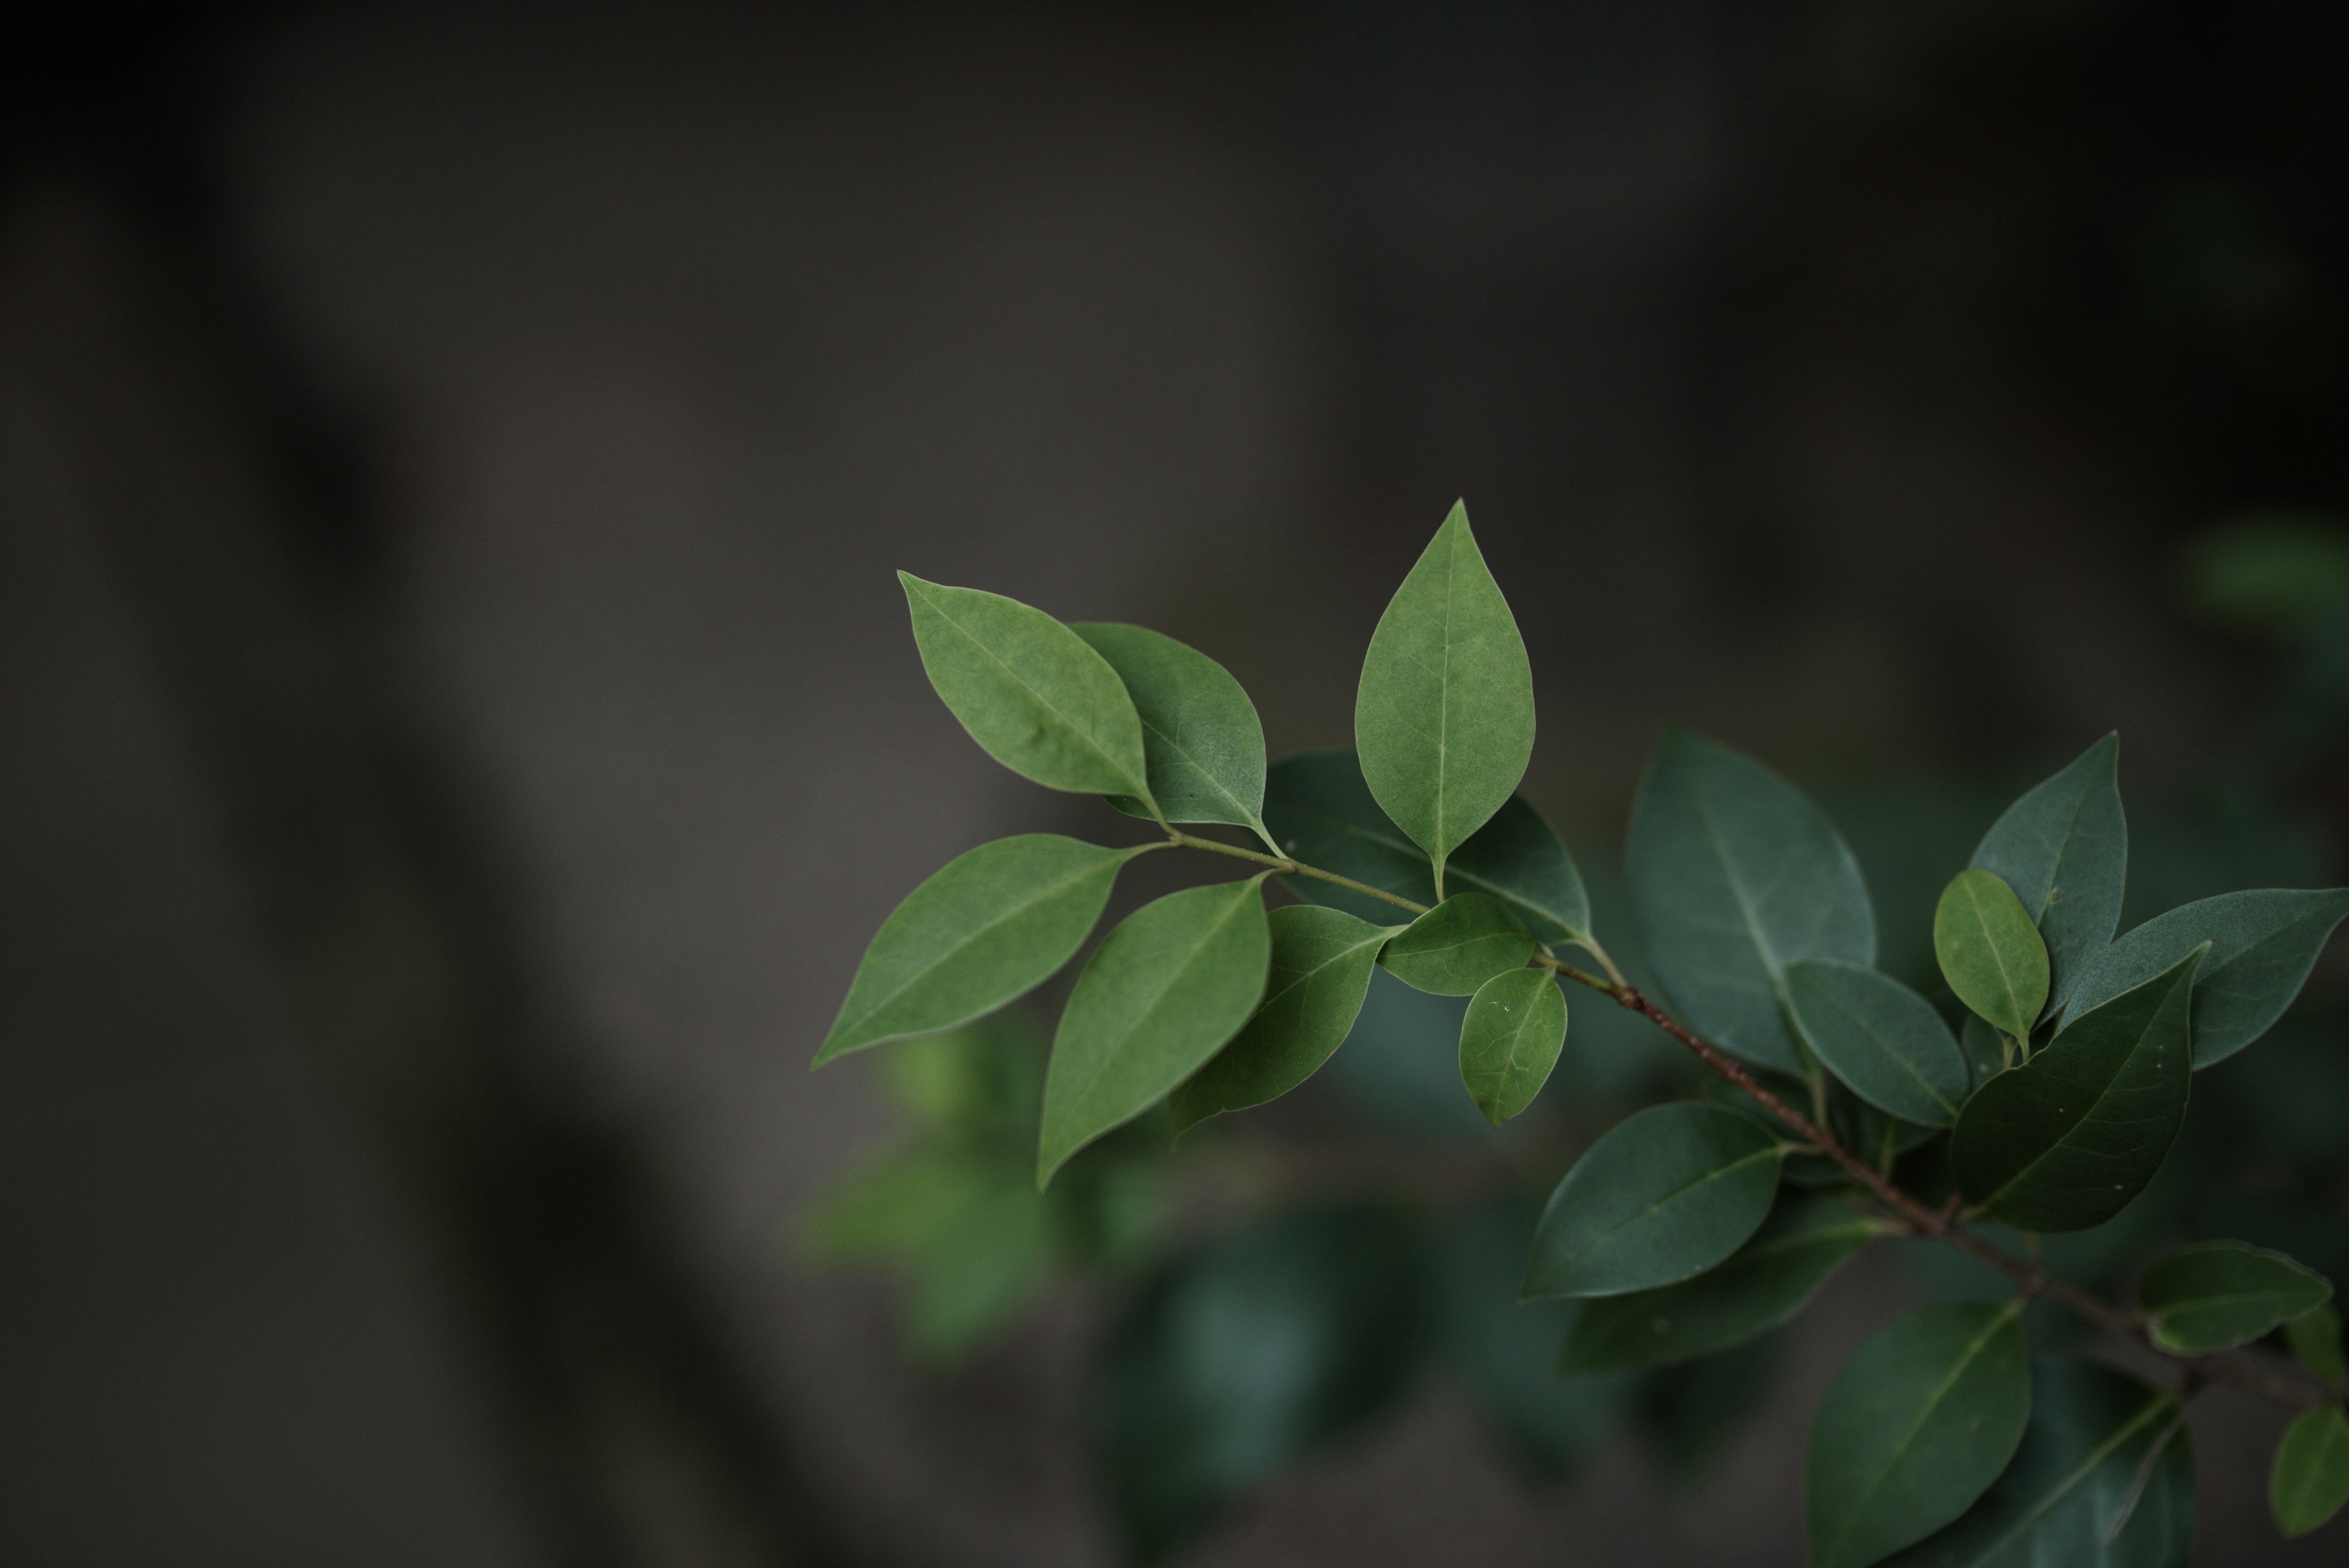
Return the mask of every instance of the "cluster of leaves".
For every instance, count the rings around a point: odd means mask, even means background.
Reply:
[[[1278,1097],[1321,1069],[1351,1036],[1378,970],[1422,993],[1463,998],[1457,1064],[1469,1100],[1495,1127],[1524,1112],[1555,1069],[1568,1032],[1567,979],[1665,1025],[1747,1093],[1669,1100],[1623,1118],[1580,1154],[1533,1225],[1521,1281],[1568,1375],[1619,1376],[1717,1357],[1781,1325],[1873,1240],[1901,1232],[1962,1237],[2023,1282],[2011,1301],[1928,1305],[1878,1332],[1838,1373],[1816,1409],[1804,1469],[1812,1563],[2185,1562],[2193,1537],[2192,1466],[2176,1390],[2073,1357],[2032,1358],[2019,1321],[2043,1274],[1958,1227],[1982,1220],[2031,1237],[2105,1228],[2158,1179],[2185,1122],[2196,1072],[2236,1055],[2277,1023],[2349,908],[2349,891],[2248,890],[2184,904],[2115,939],[2127,890],[2127,836],[2112,736],[2009,806],[1938,899],[1931,944],[1956,1016],[1878,965],[1877,918],[1857,861],[1833,823],[1804,794],[1750,758],[1683,732],[1666,735],[1640,786],[1625,847],[1636,946],[1677,1019],[1632,986],[1597,939],[1583,878],[1556,834],[1516,793],[1535,737],[1530,669],[1513,618],[1456,507],[1380,619],[1362,666],[1352,750],[1306,754],[1268,768],[1254,706],[1221,665],[1143,628],[1063,624],[1003,597],[904,578],[923,663],[948,707],[990,755],[1042,784],[1102,795],[1164,836],[1123,849],[1030,834],[972,849],[912,892],[876,934],[816,1064],[888,1040],[958,1029],[1043,983],[1083,946],[1127,860],[1165,846],[1202,848],[1260,868],[1146,903],[1095,946],[1071,987],[1045,1065],[1033,1144],[1035,1189],[1160,1105],[1174,1131]],[[1215,1442],[1192,1442],[1193,1467],[1116,1465],[1143,1546],[1172,1541],[1276,1459],[1354,1419],[1379,1390],[1365,1351],[1427,1305],[1375,1221],[1357,1216],[1225,1238],[1227,1269],[1194,1269],[1146,1293],[1102,1379],[1112,1435],[1206,1418],[1168,1390],[1230,1384]],[[2315,1528],[2349,1497],[2340,1331],[2324,1275],[2274,1250],[2220,1239],[2167,1253],[2143,1272],[2132,1325],[2158,1350],[2199,1361],[2282,1330],[2311,1384],[2274,1462],[2273,1511],[2288,1533]],[[1054,1222],[1024,1188],[1016,1222],[1001,1139],[988,1145],[988,1217],[942,1202],[886,1242],[944,1299],[966,1291],[999,1314],[1011,1269],[937,1262],[986,1243],[1033,1277]],[[1311,1355],[1256,1366],[1216,1334],[1247,1291],[1290,1302]],[[1458,1345],[1521,1333],[1464,1313]],[[1243,829],[1262,850],[1179,830],[1176,822]],[[1303,901],[1266,909],[1273,877]]]

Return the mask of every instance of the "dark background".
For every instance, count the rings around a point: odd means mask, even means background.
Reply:
[[[1112,1557],[1073,1413],[1096,1301],[1077,1292],[957,1374],[905,1366],[882,1284],[812,1270],[791,1242],[794,1214],[890,1125],[865,1076],[803,1068],[871,928],[915,879],[982,837],[1097,820],[992,768],[927,691],[890,570],[996,588],[1068,618],[1143,620],[1215,653],[1256,695],[1275,753],[1345,741],[1359,652],[1388,593],[1459,494],[1531,645],[1544,726],[1527,787],[1589,859],[1606,858],[1657,725],[1689,722],[1836,795],[2033,779],[2117,726],[2132,806],[2191,814],[2247,744],[2267,664],[2178,610],[2178,542],[2239,512],[2348,505],[2349,12],[2320,4],[1644,4],[775,7],[421,7],[17,5],[0,16],[0,1556],[29,1563],[1096,1563]],[[1628,1448],[1552,1492],[1528,1492],[1440,1394],[1282,1483],[1205,1551],[1213,1563],[1785,1563],[1797,1552],[1799,1434],[1825,1375],[1905,1287],[1864,1267],[1831,1291],[1760,1422],[1697,1484],[1670,1486]],[[2272,1547],[2261,1492],[2274,1418],[2213,1398],[2200,1417],[2205,1560],[2328,1561]],[[2344,792],[2324,768],[2296,780],[2294,831],[2320,845]]]

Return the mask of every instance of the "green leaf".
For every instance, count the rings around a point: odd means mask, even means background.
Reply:
[[[2277,1450],[2270,1482],[2270,1505],[2279,1530],[2289,1538],[2310,1533],[2330,1521],[2349,1500],[2349,1417],[2339,1405],[2304,1411],[2288,1428]]]
[[[1787,994],[1796,1025],[1812,1054],[1862,1099],[1892,1116],[1922,1127],[1952,1127],[1971,1085],[1968,1064],[1957,1040],[1929,1002],[1899,981],[1865,966],[1830,960],[1806,960],[1785,965]]]
[[[1526,965],[1537,945],[1516,914],[1497,900],[1477,893],[1459,893],[1418,918],[1387,942],[1379,962],[1416,989],[1444,995],[1471,995],[1495,976]]]
[[[1306,904],[1272,909],[1268,917],[1270,945],[1269,972],[1263,1001],[1239,1033],[1170,1096],[1170,1118],[1176,1134],[1209,1116],[1265,1103],[1297,1086],[1316,1071],[1346,1039],[1362,1005],[1381,944],[1398,928],[1374,926],[1338,909]]]
[[[1513,618],[1473,538],[1464,504],[1456,504],[1382,614],[1366,653],[1358,694],[1354,725],[1363,776],[1379,805],[1433,860],[1436,891],[1444,892],[1445,859],[1503,805],[1522,778],[1536,734],[1530,662]]]
[[[1110,665],[1072,630],[1040,610],[999,595],[926,582],[900,571],[924,667],[943,701],[981,747],[1005,766],[1052,789],[1149,797],[1141,721],[1123,684]]]
[[[949,1223],[932,1236],[915,1261],[914,1288],[906,1324],[909,1345],[918,1357],[936,1362],[957,1360],[1009,1324],[1048,1282],[1051,1265],[1051,1231],[1046,1202],[1013,1172],[999,1172],[996,1179],[975,1189]]]
[[[886,1159],[851,1175],[813,1204],[803,1220],[810,1251],[824,1262],[845,1264],[899,1262],[916,1255],[951,1223],[986,1173],[968,1159],[919,1153]]]
[[[2127,823],[2117,784],[2118,735],[2108,733],[2067,767],[2025,794],[2001,816],[1978,845],[1969,865],[1999,877],[2017,895],[2044,942],[2051,981],[2046,1013],[2061,1011],[2085,971],[2110,942],[2123,906],[2127,857]]]
[[[1984,1495],[1953,1524],[1884,1562],[1889,1568],[2189,1568],[2195,1537],[2195,1489],[2190,1438],[2178,1423],[2178,1399],[2109,1368],[2068,1357],[2046,1357],[2032,1366],[2030,1418],[2013,1459]]]
[[[1745,1342],[1791,1319],[1837,1270],[1890,1226],[1868,1217],[1837,1196],[1789,1194],[1780,1199],[1764,1226],[1724,1263],[1689,1281],[1651,1290],[1577,1303],[1557,1367],[1562,1375],[1637,1369],[1689,1360]]]
[[[2182,1122],[2190,1087],[2191,1058],[2188,1030],[2189,1002],[2200,949],[2159,975],[2074,1020],[2029,1062],[1982,1085],[1964,1106],[1952,1137],[1951,1160],[1965,1196],[2003,1220],[2027,1231],[2086,1230],[2114,1217],[2153,1179]]]
[[[1268,839],[1261,817],[1267,767],[1261,721],[1244,690],[1221,664],[1176,639],[1143,628],[1123,624],[1079,623],[1069,628],[1105,659],[1123,683],[1141,720],[1147,782],[1159,809],[1169,822],[1226,824],[1249,828]],[[1128,795],[1112,795],[1112,803],[1133,816],[1151,817],[1147,804]]]
[[[2226,894],[2181,906],[2133,929],[2106,950],[2082,981],[2069,1010],[2082,1012],[2162,971],[2207,941],[2211,948],[2195,981],[2192,1025],[2195,1068],[2199,1069],[2224,1060],[2259,1038],[2279,1019],[2298,993],[2335,927],[2349,911],[2349,889],[2319,890],[2265,889]]]
[[[1770,1212],[1783,1150],[1776,1137],[1752,1117],[1707,1103],[1678,1102],[1649,1107],[1619,1123],[1587,1151],[1553,1192],[1537,1228],[1524,1288],[1526,1296],[1605,1296],[1651,1289],[1694,1276],[1727,1259],[1754,1234]]]
[[[1677,730],[1667,732],[1650,766],[1634,808],[1625,853],[1638,934],[1649,962],[1691,1026],[1730,1052],[1759,1065],[1801,1076],[1806,1064],[1783,1012],[1784,965],[1800,959],[1837,959],[1866,965],[1875,959],[1874,919],[1857,865],[1835,828],[1809,800],[1764,767],[1743,755]]]
[[[1516,968],[1492,977],[1475,991],[1463,1023],[1459,1045],[1460,1073],[1473,1100],[1494,1127],[1499,1127],[1528,1106],[1550,1075],[1564,1044],[1568,1024],[1568,1006],[1555,977],[1545,969]]]
[[[2328,1302],[2308,1311],[2286,1324],[2286,1338],[2293,1356],[2304,1369],[2329,1384],[2340,1384],[2349,1367],[2344,1365],[2342,1318],[2337,1307]]]
[[[1115,928],[1094,951],[1074,985],[1057,1032],[1047,1073],[1037,1174],[1040,1189],[1071,1155],[1094,1138],[1133,1118],[1187,1078],[1242,1028],[1264,992],[1269,959],[1269,935],[1257,877],[1188,889],[1150,902]]]
[[[1920,1308],[1880,1330],[1843,1365],[1823,1395],[1812,1425],[1805,1462],[1811,1568],[1862,1568],[1958,1519],[1998,1478],[2023,1438],[2033,1398],[2031,1374],[2015,1308],[1961,1303]]]
[[[2007,1067],[2007,1054],[2016,1047],[2002,1040],[1997,1030],[1986,1021],[1970,1011],[1965,1015],[1959,1035],[1961,1049],[1967,1061],[1971,1086],[1976,1089]]]
[[[1552,826],[1521,796],[1512,795],[1488,821],[1454,852],[1446,867],[1447,883],[1457,889],[1482,892],[1509,906],[1545,942],[1581,940],[1591,934],[1591,920],[1587,892],[1578,869]]]
[[[1122,866],[1159,845],[1110,850],[1057,835],[1033,834],[997,840],[960,855],[915,889],[885,921],[868,947],[834,1023],[813,1060],[814,1066],[885,1040],[951,1029],[1000,1007],[1045,981],[1071,958],[1097,921]]]
[[[2178,1355],[2201,1355],[2247,1343],[2323,1303],[2332,1295],[2331,1282],[2285,1255],[2230,1240],[2183,1246],[2153,1262],[2145,1271],[2138,1287],[2140,1305],[2151,1316],[2150,1331],[2156,1345]]]
[[[1954,877],[1940,897],[1934,920],[1934,945],[1940,970],[1960,1001],[2005,1033],[2019,1040],[2027,1039],[2047,1002],[2050,971],[2047,951],[2034,923],[2012,888],[1992,872],[1971,868]]]

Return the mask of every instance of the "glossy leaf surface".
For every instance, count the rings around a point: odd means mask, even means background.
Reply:
[[[814,1066],[884,1040],[949,1029],[999,1008],[1049,978],[1071,958],[1101,916],[1121,867],[1151,846],[1111,850],[1057,835],[1031,834],[995,841],[960,855],[915,889],[885,921],[868,947],[834,1023],[814,1059]]]
[[[2049,992],[2049,962],[2045,947],[2033,920],[2012,888],[1993,873],[1971,868],[1952,878],[1939,901],[1934,922],[1934,946],[1941,972],[1961,1001],[2004,1033],[2021,1039],[2028,1036],[2044,1009]]]
[[[1261,722],[1245,691],[1221,664],[1174,639],[1141,627],[1110,623],[1077,623],[1069,628],[1105,659],[1125,686],[1142,724],[1147,783],[1161,812],[1169,822],[1226,824],[1260,830],[1267,768]],[[1112,804],[1133,815],[1149,817],[1148,806],[1132,796],[1112,795]]]
[[[1524,1111],[1539,1091],[1557,1063],[1568,1029],[1568,1006],[1556,979],[1548,970],[1520,966],[1495,976],[1475,990],[1463,1023],[1459,1045],[1460,1074],[1474,1103],[1496,1127]]]
[[[929,583],[900,571],[921,659],[936,691],[965,728],[996,761],[1036,782],[1056,789],[1143,797],[1149,794],[1141,722],[1125,687],[1110,665],[1075,632],[1040,610],[993,593]]]
[[[1678,1284],[1577,1303],[1557,1366],[1562,1375],[1637,1369],[1693,1359],[1745,1342],[1791,1319],[1832,1274],[1888,1228],[1833,1195],[1787,1193],[1752,1239],[1718,1267]]]
[[[1971,1073],[1958,1041],[1930,1002],[1898,981],[1866,966],[1813,959],[1786,965],[1787,997],[1806,1044],[1819,1061],[1864,1100],[1896,1117],[1924,1127],[1952,1127],[1971,1088]]]
[[[1039,1187],[1084,1144],[1133,1117],[1194,1074],[1244,1025],[1264,993],[1269,958],[1269,936],[1258,877],[1175,892],[1144,906],[1115,928],[1095,950],[1074,984],[1055,1036],[1046,1078],[1038,1165]]]
[[[1970,866],[1995,874],[2015,892],[2044,940],[2051,976],[2047,1012],[2060,1011],[2088,968],[2109,944],[2123,907],[2127,857],[2126,818],[2117,784],[2118,735],[2109,733],[2068,766],[2020,797],[1993,825],[1974,851]]]
[[[2349,889],[2261,889],[2228,894],[2184,905],[2132,929],[2109,947],[2084,978],[2071,1009],[2083,1012],[2165,970],[2207,941],[2211,949],[2196,978],[2193,1025],[2195,1067],[2207,1067],[2233,1054],[2268,1031],[2295,998],[2333,929],[2349,911]]]
[[[2032,1403],[2031,1373],[2015,1314],[2007,1307],[1960,1303],[1921,1308],[1881,1329],[1845,1363],[1822,1396],[1811,1428],[1804,1470],[1812,1568],[1862,1568],[1951,1522],[1976,1501],[2005,1469],[2023,1436]]]
[[[2290,1426],[2278,1448],[2271,1474],[2270,1497],[2272,1515],[2281,1532],[2289,1538],[2306,1534],[2323,1526],[2349,1501],[2349,1420],[2341,1406],[2333,1405],[2304,1412]]]
[[[1339,909],[1306,904],[1277,909],[1269,912],[1270,968],[1262,1002],[1237,1035],[1170,1096],[1170,1117],[1176,1133],[1213,1115],[1259,1105],[1288,1092],[1309,1078],[1343,1043],[1361,1010],[1380,947],[1393,930],[1364,922]]]
[[[2190,953],[2166,972],[2078,1017],[2025,1064],[1995,1076],[1974,1093],[1961,1115],[1951,1143],[1951,1162],[1965,1195],[1996,1217],[2026,1231],[2057,1231],[2086,1229],[2112,1218],[2152,1179],[2183,1120],[2192,1076],[2187,1013],[2198,953]]]
[[[1805,1064],[1781,1009],[1784,966],[1795,960],[1825,958],[1868,965],[1876,956],[1872,912],[1857,865],[1836,829],[1809,800],[1754,761],[1682,732],[1667,732],[1650,766],[1633,812],[1625,856],[1637,928],[1647,960],[1692,1029],[1747,1061],[1799,1076]]]
[[[1443,873],[1446,858],[1508,800],[1523,775],[1535,739],[1535,711],[1529,661],[1513,617],[1475,543],[1463,505],[1455,505],[1380,618],[1365,657],[1356,703],[1355,732],[1363,776],[1382,810],[1433,860],[1437,889],[1447,892]]]
[[[1528,1296],[1603,1296],[1648,1290],[1690,1278],[1724,1261],[1749,1239],[1767,1218],[1776,1186],[1782,1148],[1775,1136],[1751,1116],[1713,1105],[1679,1101],[1650,1107],[1619,1122],[1588,1150],[1554,1191],[1537,1227],[1523,1293]]]
[[[1460,892],[1421,917],[1388,941],[1378,961],[1392,972],[1419,990],[1443,995],[1472,995],[1493,977],[1526,965],[1535,950],[1535,940],[1521,920],[1506,905],[1482,894]]]
[[[2158,1258],[2145,1270],[2138,1287],[2139,1304],[2149,1316],[2151,1335],[2160,1347],[2182,1355],[2205,1354],[2245,1344],[2323,1303],[2333,1292],[2329,1282],[2283,1254],[2229,1240],[2187,1245]]]

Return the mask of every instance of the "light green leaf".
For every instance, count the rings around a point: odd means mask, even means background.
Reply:
[[[2026,1064],[1999,1075],[1976,1091],[1961,1114],[1951,1147],[1951,1164],[1966,1197],[2019,1229],[2042,1231],[2084,1230],[2113,1218],[2153,1179],[2183,1120],[2192,1075],[2187,1016],[2199,948],[2160,975],[2075,1019]]]
[[[2178,1399],[2109,1368],[2068,1357],[2046,1357],[2032,1366],[2030,1416],[2021,1444],[2000,1478],[1958,1521],[1884,1562],[1889,1568],[2189,1568],[2195,1537],[2195,1488],[2190,1438],[2178,1421]]]
[[[1526,965],[1536,949],[1534,939],[1516,914],[1499,901],[1477,893],[1459,893],[1417,919],[1386,943],[1379,962],[1416,989],[1444,995],[1470,995],[1495,976]]]
[[[1930,1003],[1898,981],[1864,966],[1831,960],[1804,960],[1785,966],[1786,989],[1795,1023],[1813,1054],[1865,1101],[1898,1118],[1924,1127],[1952,1127],[1971,1087],[1970,1069],[1957,1040]]]
[[[1005,766],[1050,788],[1148,798],[1146,763],[1140,719],[1123,684],[1106,660],[1072,630],[1040,610],[996,594],[929,583],[900,571],[924,667],[943,701],[981,747]]]
[[[813,1066],[890,1038],[941,1032],[999,1008],[1049,978],[1071,957],[1099,918],[1122,866],[1159,845],[1111,850],[1057,835],[1032,834],[994,841],[960,855],[915,889],[885,921],[868,947],[834,1023],[815,1057]]]
[[[2342,1316],[2337,1307],[2329,1301],[2308,1311],[2286,1324],[2286,1338],[2295,1361],[2314,1376],[2329,1384],[2339,1385],[2349,1366],[2344,1365]]]
[[[1269,912],[1270,970],[1263,1001],[1239,1033],[1170,1096],[1170,1116],[1175,1134],[1211,1116],[1266,1103],[1297,1086],[1319,1067],[1347,1037],[1363,1003],[1380,946],[1400,927],[1377,927],[1335,909],[1308,905],[1284,907]]]
[[[2303,1412],[2288,1428],[2277,1450],[2271,1477],[2270,1494],[2271,1511],[2280,1531],[2289,1538],[2310,1533],[2330,1521],[2349,1501],[2349,1419],[2341,1406],[2333,1405]]]
[[[1463,504],[1455,505],[1380,618],[1368,649],[1358,691],[1354,726],[1363,776],[1382,810],[1432,857],[1436,892],[1443,894],[1446,858],[1503,805],[1522,778],[1535,739],[1535,712],[1529,660],[1508,606],[1480,556]]]
[[[2020,1040],[2028,1038],[2047,1001],[2050,971],[2047,951],[2034,923],[2010,886],[1992,872],[1971,868],[1954,877],[1940,898],[1934,923],[1934,944],[1941,972],[1960,1000],[2006,1034]]]
[[[1513,968],[1488,980],[1475,991],[1463,1023],[1459,1052],[1461,1075],[1472,1099],[1495,1127],[1524,1111],[1542,1087],[1557,1060],[1568,1029],[1568,1006],[1554,975],[1541,968]]]
[[[2226,894],[2181,906],[2133,929],[2106,950],[2084,978],[2068,1011],[2080,1013],[2164,971],[2207,941],[2211,948],[2195,981],[2192,1022],[2194,1065],[2199,1070],[2223,1060],[2252,1043],[2279,1019],[2298,993],[2335,927],[2349,911],[2349,889],[2319,890],[2265,889]]]
[[[1888,1223],[1868,1217],[1838,1196],[1788,1193],[1781,1197],[1764,1226],[1728,1260],[1713,1270],[1680,1283],[1576,1303],[1557,1369],[1567,1375],[1647,1368],[1692,1359],[1745,1342],[1791,1319],[1834,1272],[1874,1239],[1892,1231]]]
[[[1806,1064],[1784,1016],[1783,967],[1795,960],[1826,958],[1868,965],[1875,957],[1874,919],[1857,865],[1835,828],[1809,800],[1766,769],[1742,754],[1674,729],[1663,736],[1635,803],[1625,855],[1638,933],[1650,964],[1692,1028],[1725,1049],[1757,1064],[1800,1076]]]
[[[1250,828],[1269,840],[1261,819],[1267,766],[1261,722],[1245,691],[1219,662],[1172,638],[1143,628],[1123,624],[1078,623],[1069,628],[1103,658],[1123,681],[1141,720],[1148,785],[1159,809],[1169,822],[1226,824]],[[1151,817],[1147,804],[1128,795],[1112,795],[1112,803],[1133,816]]]
[[[2110,943],[2124,902],[2127,854],[2127,822],[2117,784],[2118,735],[2107,734],[2071,764],[2020,797],[1995,823],[1978,846],[1969,865],[1998,876],[2016,894],[2044,941],[2051,980],[2044,1017],[2063,1009],[2085,971]]]
[[[1770,1211],[1783,1151],[1779,1141],[1754,1118],[1717,1106],[1679,1101],[1651,1107],[1624,1119],[1588,1149],[1554,1191],[1537,1227],[1524,1291],[1526,1296],[1613,1296],[1673,1283],[1722,1263],[1754,1233]]]
[[[2283,1254],[2229,1240],[2183,1246],[2157,1260],[2146,1269],[2137,1289],[2141,1306],[2151,1317],[2150,1332],[2157,1345],[2180,1355],[2202,1355],[2247,1343],[2323,1303],[2332,1295],[2331,1282]]]
[[[1823,1395],[1812,1425],[1805,1462],[1811,1568],[1862,1568],[1958,1519],[2000,1476],[2022,1439],[2031,1407],[2032,1378],[2015,1308],[1961,1303],[1920,1308],[1880,1330],[1843,1365]]]
[[[1057,1032],[1046,1078],[1038,1166],[1039,1189],[1082,1146],[1138,1115],[1192,1075],[1240,1030],[1264,993],[1269,958],[1269,933],[1257,877],[1189,889],[1152,901],[1116,927],[1094,951],[1074,985]]]

